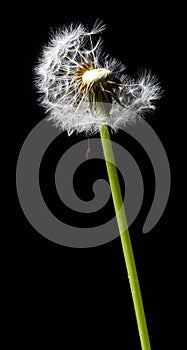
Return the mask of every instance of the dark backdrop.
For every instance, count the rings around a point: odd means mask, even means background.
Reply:
[[[164,91],[163,98],[158,102],[156,112],[146,119],[154,129],[164,146],[170,163],[172,178],[172,185],[169,201],[164,213],[157,225],[147,235],[143,235],[141,230],[154,194],[154,178],[149,160],[141,149],[130,140],[124,140],[120,133],[112,137],[133,152],[144,176],[145,188],[145,198],[140,212],[130,231],[143,297],[150,335],[153,350],[171,348],[180,348],[184,338],[184,331],[182,317],[185,306],[183,302],[185,295],[185,251],[186,241],[185,232],[180,223],[184,205],[178,198],[179,179],[177,170],[179,162],[177,147],[181,140],[177,137],[181,131],[178,113],[178,72],[176,68],[181,66],[177,63],[181,50],[180,38],[181,34],[180,24],[176,25],[180,18],[178,11],[173,5],[165,6],[156,2],[147,4],[137,3],[114,2],[98,4],[94,2],[66,3],[57,1],[43,4],[27,3],[16,6],[12,21],[13,47],[11,55],[11,74],[14,74],[14,84],[16,101],[14,105],[15,125],[12,129],[14,135],[12,148],[15,155],[15,165],[23,142],[34,126],[45,117],[43,111],[37,102],[37,95],[33,86],[33,70],[42,47],[48,40],[49,31],[72,21],[81,21],[86,24],[92,25],[97,17],[102,18],[108,27],[103,35],[107,51],[127,65],[127,74],[131,75],[142,67],[149,68],[158,76]],[[38,346],[47,342],[54,349],[59,347],[70,348],[74,346],[89,348],[93,346],[106,348],[113,343],[116,349],[140,349],[135,317],[119,238],[99,247],[86,249],[76,249],[58,245],[42,237],[28,222],[21,209],[14,189],[14,202],[11,195],[6,196],[5,206],[7,215],[2,215],[6,225],[2,233],[2,262],[5,315],[4,319],[5,329],[8,333],[6,340],[27,348],[27,344]],[[78,188],[84,199],[87,178],[97,176],[92,170],[98,164],[84,166],[78,175]],[[49,206],[51,201],[55,206],[49,173],[50,157],[43,169],[43,190],[46,194]],[[60,141],[71,144],[77,140],[75,134],[69,139],[64,135]],[[107,178],[104,164],[99,164],[103,177]],[[56,210],[61,211],[60,203]],[[111,205],[108,210],[114,212]]]

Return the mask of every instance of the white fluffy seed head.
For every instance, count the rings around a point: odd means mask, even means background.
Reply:
[[[98,132],[102,124],[106,124],[116,131],[121,127],[143,115],[148,111],[155,109],[154,101],[161,96],[161,90],[156,78],[149,71],[145,71],[135,80],[130,79],[124,74],[125,66],[109,55],[103,54],[101,38],[95,40],[96,35],[101,33],[105,28],[104,23],[97,21],[90,32],[81,24],[72,25],[62,28],[53,35],[48,45],[44,48],[35,71],[36,75],[35,83],[40,94],[40,102],[44,107],[50,119],[63,130],[67,131],[69,135],[73,132],[89,132],[89,134]],[[95,108],[90,108],[90,92],[93,96],[92,104],[96,93],[100,88],[105,103],[110,103],[110,108],[106,109],[108,111],[105,116],[98,115]]]

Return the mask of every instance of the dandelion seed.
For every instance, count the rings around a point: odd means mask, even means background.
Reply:
[[[95,37],[105,29],[105,25],[97,20],[91,31],[88,31],[82,24],[72,25],[63,28],[53,35],[48,45],[43,49],[43,53],[36,68],[36,83],[40,96],[40,102],[44,107],[50,119],[60,128],[67,131],[69,135],[73,132],[85,132],[90,135],[99,131],[102,125],[108,125],[115,131],[142,116],[147,112],[155,108],[154,103],[161,95],[160,87],[155,76],[152,76],[149,71],[145,71],[139,76],[137,80],[132,80],[125,75],[125,66],[120,62],[106,54],[103,53],[101,37],[95,41]],[[106,112],[104,116],[99,111],[99,104],[102,100],[106,105]]]

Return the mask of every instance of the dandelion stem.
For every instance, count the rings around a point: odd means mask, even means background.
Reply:
[[[109,181],[113,200],[116,216],[117,221],[119,229],[122,246],[129,280],[131,292],[135,310],[136,318],[138,327],[142,350],[149,350],[151,349],[146,321],[143,304],[137,272],[128,228],[127,223],[125,211],[123,203],[119,181],[113,153],[112,145],[108,128],[105,124],[100,130],[100,133],[104,156],[105,158]]]

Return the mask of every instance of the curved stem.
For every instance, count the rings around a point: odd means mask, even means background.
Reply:
[[[100,132],[101,140],[105,159],[112,196],[118,225],[119,229],[122,246],[129,280],[131,292],[135,310],[136,318],[138,327],[142,350],[149,350],[151,349],[146,321],[143,304],[137,272],[128,228],[127,223],[121,192],[118,176],[113,153],[112,145],[108,128],[106,125],[101,127]]]

